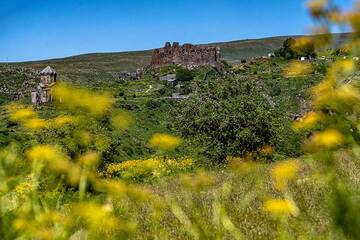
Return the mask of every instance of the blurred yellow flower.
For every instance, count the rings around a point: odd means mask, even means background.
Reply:
[[[310,143],[312,146],[313,147],[317,147],[332,148],[341,144],[343,144],[342,143],[344,139],[343,135],[337,130],[335,129],[329,129],[322,132],[315,133],[313,137],[311,139]]]
[[[11,120],[18,121],[24,121],[31,118],[36,117],[36,113],[30,108],[25,108],[21,109],[18,109],[13,112],[12,112],[10,116]]]
[[[324,118],[324,114],[323,114],[320,112],[309,112],[302,118],[295,122],[294,121],[293,128],[295,130],[308,129],[314,127],[317,123],[321,122]]]
[[[281,161],[276,163],[272,169],[271,171],[271,175],[276,189],[282,191],[286,188],[288,181],[294,179],[299,169],[299,161],[295,159],[290,159],[292,160]]]
[[[73,212],[75,216],[79,217],[88,225],[89,229],[93,229],[93,230],[105,233],[113,231],[119,223],[117,219],[113,216],[111,208],[110,208],[105,205],[99,205],[95,203],[87,202],[83,202],[85,203],[78,204],[74,207]]]
[[[36,164],[37,163],[42,162],[44,163],[51,169],[58,172],[66,172],[73,167],[69,161],[68,162],[67,156],[60,152],[59,150],[52,146],[48,145],[37,145],[28,150],[26,153],[27,158]]]
[[[181,139],[178,137],[173,136],[166,134],[154,134],[151,138],[149,142],[152,147],[157,148],[161,150],[173,150],[181,144]]]
[[[34,161],[39,160],[51,160],[58,157],[59,156],[57,150],[53,147],[49,145],[38,145],[34,147],[27,151],[27,156],[30,160]]]
[[[59,84],[54,90],[54,95],[56,99],[58,99],[59,103],[68,108],[74,110],[76,110],[80,108],[86,111],[91,114],[96,115],[102,115],[110,108],[113,103],[112,97],[107,93],[95,93],[92,91],[83,88],[75,87],[77,88],[64,84]]]
[[[311,0],[307,2],[307,7],[311,9],[309,10],[317,9],[321,9],[325,7],[328,2],[328,0]]]
[[[338,63],[335,64],[337,64],[336,66],[338,67],[342,74],[348,74],[352,73],[355,69],[355,64],[352,60],[346,59],[348,60],[343,60]]]
[[[335,95],[337,98],[337,99],[349,104],[359,103],[360,99],[360,95],[358,89],[348,84],[346,84],[337,89],[336,88]]]
[[[286,76],[291,77],[295,77],[297,76],[309,74],[312,70],[311,64],[307,63],[297,62],[299,61],[292,61],[289,66],[284,69],[284,72]]]
[[[325,12],[325,9],[329,1],[330,0],[311,0],[307,2],[307,6],[312,17],[316,19],[321,17]]]
[[[46,128],[48,126],[45,120],[38,118],[32,118],[34,119],[29,119],[23,122],[24,127],[26,127],[26,128],[35,130],[40,129]]]
[[[355,11],[348,14],[348,19],[353,29],[353,31],[359,33],[360,31],[360,13],[359,15],[360,8],[360,4],[358,1],[357,8]]]
[[[16,186],[15,191],[17,194],[22,195],[26,194],[32,191],[36,186],[36,184],[34,184],[34,183],[30,181],[26,181],[21,183]]]
[[[346,22],[346,20],[347,16],[336,11],[334,11],[329,13],[329,19],[333,22],[338,24]]]
[[[79,161],[79,162],[85,166],[90,167],[95,166],[98,162],[100,159],[99,154],[95,152],[88,152],[80,156]]]
[[[321,94],[328,92],[333,90],[335,86],[334,87],[334,82],[330,80],[326,80],[324,81],[323,81],[314,87],[312,88],[312,92],[314,95]]]
[[[112,125],[115,129],[123,131],[129,128],[132,121],[130,114],[124,111],[117,114],[113,117],[111,119],[111,123]]]
[[[210,174],[206,173],[205,171],[199,170],[198,170],[195,175],[186,174],[181,177],[181,181],[183,186],[191,190],[201,190],[205,188],[212,187],[215,182],[215,177]]]
[[[270,199],[266,201],[265,200],[263,207],[263,211],[266,212],[271,213],[277,216],[290,215],[297,216],[299,212],[299,211],[297,207],[293,201],[286,199]]]
[[[305,47],[313,45],[313,40],[308,37],[299,37],[301,38],[297,38],[293,45],[291,46],[294,51],[299,51]]]
[[[59,116],[55,118],[54,117],[53,122],[55,127],[62,127],[62,126],[71,124],[75,122],[75,118],[70,116]]]

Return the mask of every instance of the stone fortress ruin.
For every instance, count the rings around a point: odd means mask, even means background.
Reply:
[[[152,68],[157,68],[162,67],[168,65],[180,65],[187,68],[194,68],[194,67],[210,65],[218,69],[222,68],[220,49],[219,47],[207,46],[199,45],[185,44],[181,46],[178,42],[174,42],[172,45],[168,42],[166,42],[165,46],[159,49],[155,49],[152,54],[152,60],[150,66]]]
[[[46,68],[42,70],[39,74],[40,78],[40,82],[36,89],[36,91],[31,92],[31,98],[32,102],[34,105],[38,105],[47,103],[52,102],[53,98],[52,91],[53,87],[56,85],[57,77],[57,73],[54,69],[49,66],[46,67]]]

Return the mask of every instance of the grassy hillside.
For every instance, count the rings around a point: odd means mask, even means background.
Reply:
[[[58,59],[53,59],[41,61],[18,63],[11,63],[10,66],[23,67],[37,70],[41,70],[49,64],[58,71],[61,80],[70,82],[95,88],[114,87],[114,79],[112,73],[126,70],[131,71],[145,66],[149,64],[151,60],[151,50],[146,51],[123,52],[117,53],[97,53],[81,55]],[[238,63],[243,59],[248,59],[254,57],[258,57],[266,55],[271,52],[280,47],[285,39],[292,36],[283,36],[279,37],[275,37],[259,39],[253,39],[236,41],[219,43],[210,43],[221,48],[221,52],[223,59],[231,63]],[[348,39],[349,34],[335,34],[334,39],[335,45]]]
[[[57,97],[62,102],[30,108],[29,97],[22,99],[15,104],[0,105],[0,162],[1,198],[0,239],[230,239],[359,239],[359,229],[358,184],[360,180],[358,118],[359,103],[358,84],[360,65],[344,61],[342,57],[304,62],[276,58],[239,61],[244,58],[263,55],[280,46],[286,36],[259,40],[248,40],[216,44],[221,47],[225,58],[237,65],[226,65],[222,74],[210,67],[201,67],[191,71],[171,66],[146,74],[136,81],[118,81],[111,74],[123,70],[132,70],[145,65],[150,61],[150,51],[119,53],[93,54],[43,61],[0,65],[0,90],[4,90],[4,98],[19,90],[30,89],[39,81],[35,72],[50,64],[59,72],[60,80],[82,85],[84,89],[63,86]],[[309,89],[318,84],[336,60],[341,60],[339,69],[348,70],[335,78],[345,83],[337,88],[321,83],[311,95]],[[180,80],[176,88],[158,79],[163,73],[186,71],[194,77]],[[296,124],[305,130],[300,133],[292,130],[293,120],[304,116],[311,108],[314,112]],[[182,91],[189,95],[185,101],[169,101],[169,96]],[[94,89],[111,91],[111,95],[102,94]],[[311,97],[323,100],[311,103]],[[337,231],[344,224],[346,232]],[[299,65],[307,67],[295,72]],[[305,136],[311,136],[303,146]],[[343,189],[356,189],[352,193]]]

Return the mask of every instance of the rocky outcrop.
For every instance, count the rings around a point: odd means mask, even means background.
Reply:
[[[209,65],[221,69],[222,67],[220,49],[221,48],[209,46],[201,46],[189,44],[185,44],[181,46],[175,41],[172,46],[168,41],[163,48],[153,50],[152,59],[150,66],[151,68],[155,68],[162,67],[168,65],[180,65],[187,68],[190,68]]]

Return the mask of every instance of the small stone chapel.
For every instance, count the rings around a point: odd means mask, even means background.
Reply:
[[[57,73],[54,69],[49,66],[46,67],[46,68],[42,70],[39,74],[40,78],[40,82],[35,91],[31,93],[31,99],[33,104],[36,105],[45,104],[51,102],[52,102],[53,98],[52,94],[52,90],[56,83],[57,79]]]

